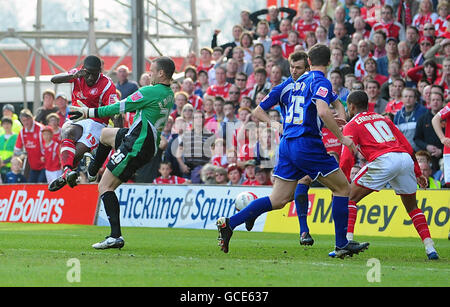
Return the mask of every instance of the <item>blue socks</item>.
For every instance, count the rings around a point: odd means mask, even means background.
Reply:
[[[335,245],[340,248],[344,247],[348,242],[346,237],[348,222],[348,204],[349,198],[340,196],[332,196],[332,216],[334,221],[335,229],[335,241],[336,241]]]
[[[264,213],[272,210],[272,206],[269,196],[265,197],[259,198],[253,201],[243,209],[231,217],[230,216],[230,221],[229,226],[233,229],[248,220],[256,219],[259,216]]]
[[[309,232],[309,229],[307,223],[308,204],[309,204],[308,198],[308,194],[309,186],[304,184],[298,184],[296,188],[295,194],[294,197],[296,209],[300,227],[300,235],[304,232]]]

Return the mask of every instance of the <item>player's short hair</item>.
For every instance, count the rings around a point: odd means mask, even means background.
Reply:
[[[102,62],[101,62],[100,58],[94,55],[89,55],[84,59],[83,66],[87,68],[97,69],[100,70],[102,66]]]
[[[357,109],[362,110],[367,110],[368,106],[368,96],[366,92],[362,90],[355,90],[350,93],[347,98],[347,104],[349,105],[351,104],[355,105]]]
[[[165,75],[169,80],[172,79],[172,76],[175,71],[175,64],[171,58],[165,56],[161,56],[161,57],[155,59],[154,61],[157,65],[157,69],[159,70],[163,70]]]
[[[312,66],[328,66],[330,60],[331,54],[329,47],[323,44],[315,44],[317,45],[312,46],[308,53],[308,56],[310,60]]]
[[[307,59],[308,59],[308,55],[306,52],[302,51],[298,51],[291,53],[289,56],[289,61],[296,62],[300,60],[303,60],[305,64],[305,68],[306,66],[308,68],[309,65]]]

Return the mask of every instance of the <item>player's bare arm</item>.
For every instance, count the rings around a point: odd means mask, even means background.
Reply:
[[[345,109],[343,105],[340,101],[339,98],[331,103],[336,111],[337,113],[335,117],[336,122],[340,128],[341,127],[342,127],[347,123],[346,118],[346,113]]]
[[[64,73],[58,74],[54,76],[51,78],[51,82],[56,84],[65,83],[69,83],[71,80],[83,77],[87,75],[87,71],[84,69],[82,69],[73,74]]]
[[[357,151],[356,147],[353,142],[350,138],[343,135],[332,113],[329,108],[328,104],[324,100],[317,99],[316,102],[317,113],[322,120],[330,131],[337,137],[342,144],[346,146],[354,153],[358,152]]]
[[[441,142],[444,146],[450,147],[450,138],[445,137],[444,133],[442,132],[441,123],[441,117],[439,113],[438,113],[433,117],[432,121],[432,125],[437,136]]]
[[[283,130],[282,125],[281,123],[274,121],[272,121],[265,111],[258,105],[253,111],[252,114],[254,116],[260,121],[272,125],[270,126],[274,128],[280,133],[282,133]]]

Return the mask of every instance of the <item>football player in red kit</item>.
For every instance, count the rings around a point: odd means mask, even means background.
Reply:
[[[63,125],[61,134],[62,138],[61,145],[61,162],[63,169],[63,174],[49,184],[49,191],[57,191],[67,184],[73,188],[77,183],[78,174],[75,170],[79,161],[83,158],[84,153],[89,152],[93,149],[98,146],[102,129],[107,126],[109,118],[90,118],[79,121],[75,123],[69,120]],[[85,58],[81,69],[73,69],[68,72],[54,76],[51,80],[55,84],[64,83],[73,83],[72,100],[72,105],[81,107],[84,106],[92,108],[96,108],[114,103],[117,99],[116,88],[112,80],[101,73],[101,60],[96,56],[90,55]]]
[[[417,182],[421,188],[427,187],[427,179],[422,175],[412,148],[408,141],[390,120],[379,114],[367,111],[368,107],[368,95],[363,91],[358,90],[351,93],[347,99],[348,112],[352,118],[344,128],[343,135],[351,138],[361,153],[368,162],[358,173],[353,180],[350,193],[347,237],[352,239],[357,210],[356,204],[366,196],[375,191],[379,191],[389,183],[401,199],[416,229],[424,244],[427,255],[431,261],[439,258],[434,246],[424,214],[417,206],[416,198]],[[354,155],[344,146],[339,164],[345,175],[349,178],[351,168],[355,163]]]

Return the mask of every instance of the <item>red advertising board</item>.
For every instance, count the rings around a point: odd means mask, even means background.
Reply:
[[[97,185],[87,184],[79,185],[74,188],[66,187],[56,192],[48,192],[47,185],[37,184],[20,184],[16,185],[0,185],[0,222],[39,223],[64,224],[76,224],[93,225],[95,218],[97,208],[98,196],[98,189]]]

